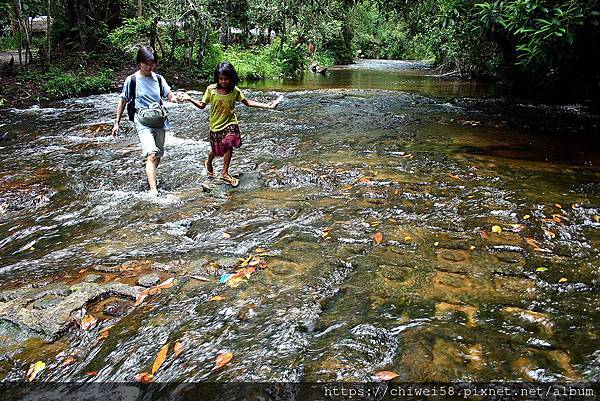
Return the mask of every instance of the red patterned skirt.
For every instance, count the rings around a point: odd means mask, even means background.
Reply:
[[[210,131],[210,139],[211,149],[215,156],[222,156],[230,149],[235,148],[239,148],[242,144],[241,135],[238,124],[230,124],[223,129],[219,131],[215,132]]]

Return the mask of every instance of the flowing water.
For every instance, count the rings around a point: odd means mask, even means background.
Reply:
[[[188,104],[169,104],[172,130],[166,141],[166,155],[159,169],[159,198],[148,197],[143,162],[134,130],[126,129],[116,141],[108,136],[118,94],[71,99],[31,109],[0,110],[0,380],[25,380],[30,363],[44,361],[36,381],[132,381],[139,372],[150,371],[160,349],[169,343],[168,357],[155,374],[154,381],[374,381],[374,374],[384,369],[398,373],[401,381],[600,380],[600,181],[597,126],[600,120],[585,104],[549,105],[502,97],[498,87],[436,76],[420,63],[363,61],[359,65],[331,69],[328,76],[309,74],[302,82],[264,82],[244,87],[247,98],[267,101],[282,93],[286,98],[275,112],[237,106],[245,145],[234,153],[232,172],[240,174],[241,185],[235,189],[209,181],[200,167],[207,152],[208,109],[200,111]],[[176,279],[172,288],[157,289],[136,306],[133,301],[140,289],[134,283],[142,275],[157,274],[159,280]],[[138,292],[129,296],[113,289],[74,302],[73,295],[86,286],[125,286]],[[248,275],[223,283],[218,280],[225,274],[251,267]],[[214,369],[217,355],[230,351],[234,358],[224,368]],[[98,319],[94,327],[81,328],[84,313]],[[122,311],[108,314],[107,305]]]

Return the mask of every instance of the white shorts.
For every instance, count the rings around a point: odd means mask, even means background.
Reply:
[[[158,157],[162,157],[164,154],[164,147],[166,128],[151,128],[138,123],[136,117],[135,125],[140,141],[142,148],[142,156],[146,157],[150,154],[154,153]]]

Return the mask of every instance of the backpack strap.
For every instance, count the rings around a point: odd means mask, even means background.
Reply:
[[[129,92],[131,95],[132,96],[130,101],[135,102],[136,94],[136,75],[135,73],[130,76],[131,78],[129,84]]]
[[[163,103],[162,94],[163,91],[162,78],[160,74],[156,73],[157,78],[159,86],[159,92],[160,104],[162,107]]]

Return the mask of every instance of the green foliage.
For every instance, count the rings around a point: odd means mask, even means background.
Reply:
[[[152,23],[151,19],[137,18],[125,19],[122,26],[109,33],[108,38],[111,45],[116,48],[128,52],[130,52],[136,49],[141,45],[146,45],[151,31]]]
[[[83,71],[76,73],[70,73],[62,71],[55,66],[45,73],[41,73],[27,70],[19,74],[19,79],[32,82],[42,87],[43,91],[51,98],[67,98],[67,97],[109,92],[114,88],[113,79],[113,71],[109,69],[101,70],[94,76],[85,75]]]

